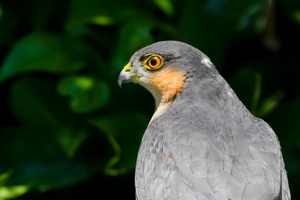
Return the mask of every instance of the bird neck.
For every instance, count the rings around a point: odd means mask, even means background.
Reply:
[[[150,76],[149,80],[148,80],[153,89],[150,91],[154,97],[156,102],[156,107],[158,108],[160,104],[168,104],[173,101],[176,96],[182,91],[185,85],[185,73],[181,71],[177,70],[173,68],[164,68],[166,69],[162,69],[159,73],[156,73]]]
[[[156,118],[163,114],[170,104],[174,101],[175,97],[179,95],[184,88],[185,86],[185,73],[181,71],[177,70],[173,68],[165,68],[160,71],[158,76],[158,72],[150,76],[148,80],[150,87],[146,87],[152,94],[155,100],[156,104],[156,110],[153,116],[151,121]]]

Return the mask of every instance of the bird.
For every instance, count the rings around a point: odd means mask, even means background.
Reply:
[[[122,70],[118,78],[119,85],[130,82],[136,83],[147,89],[155,99],[155,111],[142,138],[136,162],[135,177],[135,185],[136,199],[142,200],[287,200],[291,198],[286,171],[279,141],[271,127],[263,120],[254,116],[250,112],[239,99],[231,87],[220,74],[207,55],[191,45],[178,41],[160,41],[144,47],[133,54],[129,62]]]

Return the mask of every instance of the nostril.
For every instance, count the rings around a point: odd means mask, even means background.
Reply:
[[[131,70],[131,66],[129,62],[124,68],[124,71],[127,72]]]

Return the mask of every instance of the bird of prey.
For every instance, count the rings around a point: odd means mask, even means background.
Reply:
[[[118,81],[119,85],[125,82],[133,82],[142,85],[153,95],[156,103],[156,110],[143,136],[138,154],[135,176],[136,198],[140,200],[286,200],[290,199],[290,194],[286,172],[278,139],[271,127],[261,119],[254,117],[239,99],[229,85],[219,73],[208,57],[197,49],[185,43],[174,41],[162,41],[145,47],[134,53],[129,62],[120,73]]]

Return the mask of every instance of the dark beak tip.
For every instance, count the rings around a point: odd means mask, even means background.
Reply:
[[[123,69],[118,78],[118,84],[120,88],[121,88],[121,87],[123,83],[127,83],[131,81],[131,76],[130,72],[125,72]]]
[[[118,84],[121,89],[122,84],[122,80],[118,80]]]

